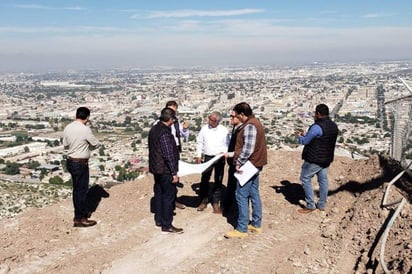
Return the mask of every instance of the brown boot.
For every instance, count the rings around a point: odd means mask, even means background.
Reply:
[[[176,201],[175,203],[175,207],[180,209],[184,209],[187,207],[185,205],[181,203]]]
[[[86,218],[76,219],[76,218],[72,221],[74,221],[74,225],[72,226],[77,227],[88,227],[96,225],[97,222],[93,220],[89,220]]]
[[[201,202],[199,206],[197,207],[197,211],[204,211],[204,210],[207,206],[208,202],[208,199],[206,198],[204,198]]]
[[[222,213],[221,209],[218,203],[214,204],[213,205],[213,213],[220,214]]]

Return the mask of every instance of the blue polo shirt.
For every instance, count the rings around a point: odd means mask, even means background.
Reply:
[[[300,144],[305,145],[310,143],[314,138],[318,138],[322,136],[323,132],[320,126],[316,124],[315,124],[311,126],[305,136],[298,136],[299,145]]]

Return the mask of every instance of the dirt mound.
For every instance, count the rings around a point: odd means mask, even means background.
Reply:
[[[155,225],[150,210],[153,180],[151,174],[140,180],[109,188],[110,197],[102,200],[93,217],[99,224],[90,228],[72,228],[72,204],[70,199],[41,209],[28,209],[14,218],[0,220],[1,231],[0,244],[0,273],[162,273],[166,272],[187,273],[347,273],[383,272],[379,262],[383,231],[396,206],[386,209],[380,207],[386,185],[397,173],[386,160],[375,156],[365,160],[354,160],[337,156],[329,171],[330,191],[327,209],[304,215],[298,214],[297,210],[303,203],[303,193],[298,180],[301,162],[299,152],[277,150],[269,152],[269,165],[261,172],[260,189],[263,206],[263,233],[251,234],[243,239],[224,239],[223,234],[232,228],[231,219],[212,213],[211,205],[203,212],[196,211],[197,200],[195,190],[201,176],[189,176],[181,178],[184,187],[179,189],[178,196],[187,207],[183,210],[177,209],[174,224],[186,231],[180,235],[163,235]],[[411,205],[408,200],[389,232],[383,258],[389,269],[396,273],[411,273],[412,243]],[[407,197],[408,188],[394,187],[390,197],[391,201]],[[410,185],[406,175],[403,184]]]

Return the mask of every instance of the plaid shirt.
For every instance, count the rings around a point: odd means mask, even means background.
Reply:
[[[177,147],[173,136],[170,131],[170,127],[161,122],[155,124],[149,132],[148,140],[149,152],[149,171],[154,174],[167,174],[176,175],[178,170],[179,152]]]
[[[164,134],[160,136],[159,140],[161,153],[169,170],[172,175],[176,175],[178,170],[176,170],[176,163],[180,159],[176,159],[174,151],[176,146],[175,140],[173,135],[168,135]]]
[[[237,160],[237,165],[241,166],[247,162],[251,155],[254,151],[255,147],[257,134],[257,130],[255,126],[253,124],[249,124],[245,126],[243,134],[244,141],[243,144],[244,144],[241,152]]]

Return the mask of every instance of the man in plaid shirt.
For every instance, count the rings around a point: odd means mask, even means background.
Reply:
[[[255,117],[249,104],[243,102],[238,104],[233,108],[235,115],[242,123],[239,129],[236,140],[233,162],[235,166],[236,172],[241,172],[240,167],[249,161],[261,172],[263,166],[267,164],[267,152],[265,136],[263,127],[259,120]],[[244,237],[248,235],[248,231],[254,233],[260,233],[262,230],[262,207],[259,190],[259,171],[243,185],[237,184],[235,195],[238,207],[238,217],[236,229],[225,234],[225,238]],[[251,201],[252,207],[252,219],[249,225],[249,200]]]
[[[170,108],[164,108],[161,112],[159,123],[156,123],[149,132],[148,140],[149,150],[149,171],[154,175],[154,199],[155,219],[156,225],[161,227],[162,232],[167,233],[183,233],[183,229],[172,226],[174,203],[177,190],[175,185],[179,182],[179,178],[177,175],[178,170],[179,152],[172,134],[170,126],[173,124],[175,112]]]

